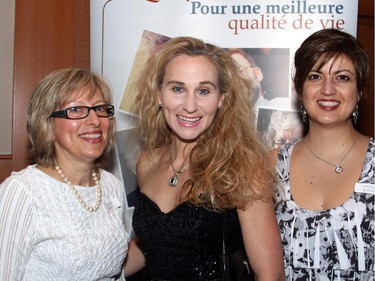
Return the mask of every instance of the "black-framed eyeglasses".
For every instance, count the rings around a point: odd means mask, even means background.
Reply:
[[[104,104],[102,105],[98,105],[90,107],[91,106],[75,106],[64,109],[59,111],[54,112],[49,116],[52,117],[56,118],[75,119],[81,119],[86,118],[89,114],[90,110],[94,110],[97,116],[102,118],[107,117],[113,116],[114,114],[114,105]]]

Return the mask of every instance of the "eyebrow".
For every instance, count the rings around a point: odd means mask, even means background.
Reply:
[[[86,101],[78,100],[74,100],[67,102],[62,105],[63,109],[65,107],[71,107],[82,106],[86,106],[88,105],[84,102]],[[94,106],[99,105],[102,103],[106,104],[106,101],[104,100],[99,100],[97,101],[93,104]]]
[[[347,69],[340,69],[332,73],[337,74],[344,72],[348,72],[352,74],[353,76],[354,74],[351,70]],[[310,72],[322,73],[322,72],[321,70],[317,70],[311,69]]]
[[[203,81],[199,82],[199,85],[203,86],[208,84],[212,86],[216,89],[217,87],[213,82],[209,81]],[[170,81],[169,82],[168,80],[167,85],[172,84],[177,84],[182,86],[186,84],[185,83],[180,81],[172,80]]]

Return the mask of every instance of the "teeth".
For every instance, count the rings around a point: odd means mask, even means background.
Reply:
[[[99,134],[85,134],[80,136],[83,138],[88,138],[93,139],[98,138],[102,135],[98,133]]]
[[[195,122],[201,119],[199,118],[201,117],[189,118],[181,116],[177,116],[178,118],[184,121],[189,122]]]
[[[318,102],[320,105],[332,107],[332,106],[336,106],[340,103],[337,101],[318,101]]]

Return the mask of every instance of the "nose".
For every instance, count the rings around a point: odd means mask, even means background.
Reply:
[[[94,109],[90,109],[89,112],[88,116],[86,118],[86,123],[91,125],[91,124],[95,126],[96,127],[98,127],[100,124],[100,119],[97,115]]]
[[[334,81],[331,79],[325,79],[324,81],[323,79],[322,92],[323,94],[328,95],[333,95],[336,91],[335,84],[334,86]]]
[[[196,111],[197,109],[197,102],[195,93],[189,93],[185,96],[184,105],[184,110],[189,113],[192,113]]]

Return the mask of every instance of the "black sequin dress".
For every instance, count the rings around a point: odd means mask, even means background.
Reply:
[[[146,257],[146,266],[145,271],[148,276],[147,280],[190,281],[200,280],[204,281],[213,280],[221,280],[221,272],[220,261],[222,250],[222,246],[224,219],[225,214],[226,228],[225,236],[226,238],[226,249],[229,254],[242,246],[242,238],[240,226],[236,210],[228,210],[223,213],[214,212],[201,207],[192,206],[187,203],[183,203],[168,213],[163,213],[157,205],[145,195],[141,193],[134,211],[133,220],[133,228],[139,240]]]

